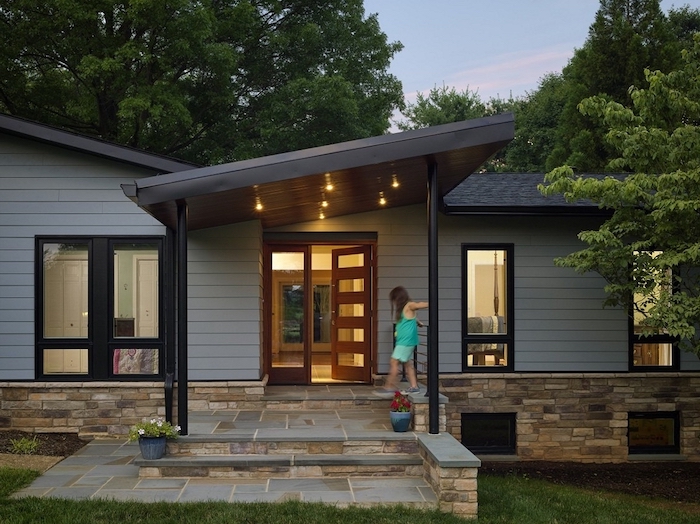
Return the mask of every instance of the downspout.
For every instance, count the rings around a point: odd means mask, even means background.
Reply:
[[[427,351],[428,355],[428,384],[429,434],[439,434],[439,409],[438,334],[438,196],[437,173],[437,163],[431,159],[428,169],[428,285],[429,300],[428,347]]]
[[[187,403],[188,393],[188,376],[187,325],[188,317],[187,310],[188,306],[187,301],[187,242],[188,208],[186,201],[177,201],[177,344],[178,422],[181,428],[181,435],[188,435],[188,407]]]

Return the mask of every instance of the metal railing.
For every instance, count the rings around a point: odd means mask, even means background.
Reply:
[[[419,328],[418,332],[419,342],[418,346],[414,347],[413,358],[413,362],[415,371],[418,376],[423,375],[427,375],[428,367],[428,335],[427,324],[422,324]],[[401,382],[406,382],[407,380],[405,367],[402,367]],[[395,335],[392,338],[392,344],[395,344]],[[395,324],[393,324],[393,331],[395,334]]]
[[[419,329],[418,333],[419,339],[419,345],[414,348],[414,368],[417,374],[427,374],[428,366],[428,337],[427,324],[423,324],[420,328],[426,328],[425,330]]]

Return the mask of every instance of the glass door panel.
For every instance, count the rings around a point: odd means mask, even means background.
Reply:
[[[369,350],[371,342],[370,268],[364,265],[370,262],[370,246],[347,246],[326,244],[266,244],[265,249],[266,270],[265,275],[265,358],[269,384],[295,384],[324,383],[340,381],[367,382],[371,381],[371,360]]]
[[[305,364],[304,351],[305,329],[305,311],[304,302],[305,298],[304,275],[305,252],[291,252],[272,252],[272,362],[272,367],[288,367],[303,368]]]

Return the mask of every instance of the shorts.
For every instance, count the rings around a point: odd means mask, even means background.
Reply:
[[[414,347],[410,346],[397,345],[394,349],[391,358],[395,359],[403,363],[405,363],[411,359],[413,355]]]

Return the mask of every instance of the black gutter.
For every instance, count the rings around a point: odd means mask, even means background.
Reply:
[[[482,206],[452,206],[446,205],[444,208],[444,215],[457,216],[464,215],[477,216],[481,215],[486,216],[556,216],[607,217],[613,214],[611,210],[603,209],[593,206],[578,206],[574,205],[566,206],[490,206],[486,205]]]

